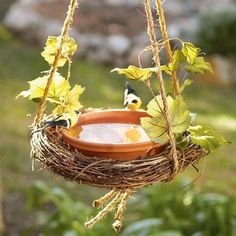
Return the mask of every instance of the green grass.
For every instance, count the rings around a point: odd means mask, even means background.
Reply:
[[[39,76],[40,72],[48,69],[47,65],[40,56],[40,50],[18,40],[13,39],[10,35],[1,28],[0,33],[0,99],[1,103],[0,108],[0,128],[1,132],[0,139],[0,148],[1,170],[5,192],[10,195],[16,192],[18,193],[25,192],[37,180],[41,179],[52,185],[56,184],[61,186],[85,201],[90,202],[97,195],[103,193],[100,190],[67,182],[60,178],[56,178],[45,171],[38,173],[31,171],[31,161],[29,157],[30,150],[29,141],[29,129],[27,128],[32,122],[37,106],[38,105],[23,99],[14,100],[16,96],[20,91],[28,89],[26,82]],[[235,146],[236,138],[236,110],[235,106],[236,96],[236,86],[225,87],[220,85],[214,84],[201,83],[196,81],[192,87],[186,90],[186,98],[193,112],[199,113],[197,120],[200,122],[209,124],[219,129],[232,144],[227,144],[207,157],[199,166],[200,171],[204,171],[203,177],[198,180],[196,184],[201,191],[211,190],[228,194],[236,194],[236,178],[234,178],[236,169],[236,150]],[[74,60],[72,74],[72,83],[78,83],[86,87],[86,91],[81,100],[85,107],[121,108],[123,100],[124,80],[116,75],[110,74],[110,68],[95,65],[85,61],[78,61]],[[148,90],[143,88],[143,84],[132,84],[143,99],[145,103],[150,97]],[[191,167],[178,177],[181,178],[190,177],[195,179],[199,174]],[[25,116],[30,113],[32,116]]]

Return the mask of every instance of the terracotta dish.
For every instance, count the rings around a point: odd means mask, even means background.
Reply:
[[[79,133],[82,125],[112,123],[135,124],[140,125],[140,118],[148,116],[147,112],[139,111],[133,111],[127,110],[121,109],[123,110],[110,110],[94,111],[82,114],[79,118],[77,124],[73,127],[68,130],[64,129],[61,131],[63,139],[73,147],[77,149],[82,153],[88,156],[94,156],[112,159],[121,160],[129,160],[136,159],[140,157],[145,157],[148,150],[155,145],[155,152],[160,152],[164,150],[164,145],[153,143],[152,141],[131,143],[118,144],[89,142],[83,141],[77,138],[72,135],[74,133]]]

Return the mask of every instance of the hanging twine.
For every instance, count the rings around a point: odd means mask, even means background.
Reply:
[[[169,62],[169,63],[173,63],[174,59],[173,58],[172,52],[168,35],[167,30],[165,18],[163,9],[161,0],[156,0],[155,3],[156,3],[157,15],[159,18],[159,24],[161,29],[163,41],[164,41],[166,52]],[[172,76],[172,87],[173,85],[174,92],[176,96],[180,95],[180,90],[176,72],[174,72]]]
[[[166,121],[168,129],[167,131],[170,139],[171,149],[171,154],[173,162],[173,172],[172,177],[174,177],[177,173],[179,169],[179,165],[177,157],[175,138],[174,134],[173,133],[171,121],[167,99],[166,90],[165,92],[164,82],[161,70],[160,71],[161,63],[160,65],[159,49],[158,44],[155,32],[154,21],[152,13],[150,1],[148,0],[144,0],[144,3],[147,21],[147,28],[150,39],[152,51],[153,53],[153,60],[157,69],[157,77],[159,81],[160,87],[160,93],[162,98],[163,104],[163,111]],[[163,23],[165,20],[162,18]]]
[[[61,53],[64,45],[68,37],[68,33],[70,28],[73,21],[73,17],[75,10],[78,5],[78,4],[77,0],[71,0],[69,6],[67,13],[66,19],[65,19],[63,27],[61,32],[60,39],[60,46],[55,57],[55,59],[50,69],[50,70],[46,87],[44,93],[44,94],[39,105],[39,107],[36,113],[35,123],[36,125],[39,124],[42,119],[42,117],[46,108],[46,102],[49,90],[56,72],[57,71],[58,63],[61,57]]]

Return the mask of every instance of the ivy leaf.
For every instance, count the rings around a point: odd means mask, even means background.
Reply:
[[[79,85],[75,85],[73,89],[69,92],[67,100],[65,106],[65,112],[69,112],[70,113],[76,110],[78,110],[82,108],[82,106],[80,102],[79,103],[79,98],[82,93],[84,92],[85,88],[83,88],[83,87]]]
[[[208,72],[213,74],[214,73],[212,67],[212,65],[210,63],[206,62],[204,58],[202,57],[196,57],[192,65],[188,65],[185,67],[186,71],[193,73],[197,73],[202,74],[208,73]]]
[[[167,65],[163,65],[161,66],[161,70],[165,72],[167,75],[172,76],[173,73],[172,72],[173,68],[168,67],[171,65],[169,64]]]
[[[147,113],[152,117],[141,118],[141,124],[149,136],[154,142],[165,143],[169,140],[168,133],[167,134],[168,129],[166,121],[162,111],[163,109],[163,103],[160,95],[155,98],[151,100],[147,106]],[[187,104],[185,102],[181,97],[178,97],[174,100],[171,96],[167,96],[167,101],[169,108],[172,127],[174,133],[177,134],[181,133],[188,129],[190,123],[191,117],[190,119],[190,114],[187,108]]]
[[[49,36],[47,40],[46,45],[44,48],[43,52],[41,54],[44,59],[51,65],[53,64],[56,56],[60,47],[60,43],[61,37]],[[74,54],[77,49],[77,45],[74,39],[68,37],[64,44],[64,45],[61,52],[61,57],[58,62],[58,67],[63,67],[66,62],[70,56],[71,57]]]
[[[155,117],[156,117],[162,114],[163,107],[163,103],[162,98],[159,94],[159,96],[157,96],[148,103],[147,108],[147,112],[150,116]],[[168,96],[167,99],[168,106],[170,107],[173,102],[174,99],[170,96]]]
[[[23,91],[19,93],[16,97],[16,99],[17,99],[22,96],[22,97],[26,98],[30,96],[31,92],[30,90],[26,90],[28,91]]]
[[[188,79],[186,79],[186,81],[185,79],[183,83],[180,87],[180,92],[182,92],[186,89],[185,88],[190,86],[193,82],[192,80]]]
[[[56,73],[52,83],[49,90],[47,100],[51,102],[52,103],[59,103],[62,98],[65,97],[68,92],[70,88],[69,82],[63,77],[58,73]],[[41,77],[40,77],[32,81],[29,81],[30,88],[28,91],[24,91],[20,93],[17,97],[18,98],[19,96],[28,97],[30,101],[31,100],[38,102],[40,101],[44,94],[45,89],[48,81],[48,75],[45,76]]]
[[[141,118],[141,124],[145,131],[148,135],[151,140],[157,143],[163,143],[163,144],[168,142],[169,138],[167,134],[167,131],[166,122],[163,118],[163,116],[161,116],[157,118],[153,117],[154,118],[149,117],[145,117]]]
[[[192,143],[198,144],[200,146],[204,149],[211,151],[217,148],[223,144],[227,142],[226,141],[222,135],[220,134],[215,130],[206,126],[200,125],[196,125],[198,126],[192,126],[187,130],[190,132],[190,136]]]
[[[144,80],[142,81],[149,79],[156,70],[155,68],[139,68],[131,65],[127,68],[120,69],[122,68],[116,68],[111,71],[112,72],[117,72],[118,74],[125,75],[128,79],[135,80]]]
[[[185,63],[186,62],[186,58],[183,53],[183,52],[179,50],[175,50],[173,56],[173,62],[168,64],[169,65],[165,65],[161,66],[161,70],[165,72],[167,74],[171,76],[172,76],[173,72],[174,72],[180,69],[181,64]]]
[[[192,43],[188,42],[184,42],[183,44],[182,51],[183,54],[186,58],[188,62],[188,63],[193,64],[194,62],[194,61],[199,54],[200,52],[200,48],[195,47]]]
[[[191,118],[190,115],[187,104],[179,95],[172,103],[170,107],[170,111],[171,121],[173,129],[173,132],[177,134],[181,133],[188,129],[188,128],[190,125]]]
[[[182,51],[178,50],[175,50],[173,56],[173,61],[174,59],[173,63],[171,63],[170,62],[169,67],[172,72],[179,70],[181,65],[182,64],[186,62],[186,59]]]

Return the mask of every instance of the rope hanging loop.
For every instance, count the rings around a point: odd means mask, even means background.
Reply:
[[[168,129],[167,131],[170,139],[171,149],[171,156],[173,163],[173,172],[172,177],[173,177],[177,174],[179,169],[179,165],[177,157],[176,145],[175,138],[173,131],[172,126],[167,99],[167,96],[164,84],[162,73],[160,69],[161,66],[159,53],[160,53],[156,36],[155,28],[154,24],[154,20],[152,12],[150,0],[144,0],[144,4],[147,21],[147,26],[148,32],[150,39],[151,47],[153,55],[153,60],[157,69],[157,78],[159,82],[160,86],[160,92],[163,103],[163,111]],[[164,14],[162,14],[158,16],[161,18],[159,22],[164,22],[165,24]],[[157,4],[160,3],[159,7],[163,12],[161,1],[157,0]],[[165,47],[167,47],[167,51],[171,55],[169,47],[165,43]],[[168,36],[163,31],[163,35]],[[165,28],[164,26],[163,29]]]
[[[34,122],[37,126],[41,121],[46,108],[46,102],[50,87],[53,81],[56,71],[57,71],[58,63],[61,57],[61,53],[64,45],[68,37],[69,30],[73,22],[73,18],[75,11],[75,10],[78,6],[78,0],[70,0],[70,3],[68,9],[66,18],[64,22],[60,37],[60,41],[58,50],[55,56],[55,59],[50,69],[47,84],[44,93],[44,94],[39,105],[38,109],[36,113],[35,122]]]

